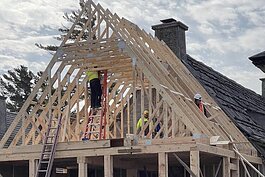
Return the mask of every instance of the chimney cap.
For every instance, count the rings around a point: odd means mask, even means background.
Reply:
[[[186,31],[188,30],[188,26],[187,26],[183,23],[180,21],[178,21],[173,18],[167,18],[169,19],[160,20],[162,23],[163,24],[153,25],[152,28],[154,30],[166,28],[177,27],[179,27],[185,31]]]
[[[167,18],[169,19],[159,20],[163,23],[169,23],[176,22],[178,21],[173,18]]]

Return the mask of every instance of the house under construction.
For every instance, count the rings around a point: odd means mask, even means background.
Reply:
[[[184,177],[188,176],[197,177],[264,177],[262,159],[258,151],[215,101],[181,61],[182,52],[173,51],[162,41],[147,33],[131,22],[88,0],[48,65],[41,78],[16,117],[0,141],[0,176],[7,177],[104,177]],[[87,81],[86,71],[97,71],[101,72],[102,92],[102,106],[95,115],[91,113],[89,85]],[[201,93],[207,112],[207,117],[200,111],[194,102],[193,98],[195,93]],[[139,118],[143,120],[142,113],[145,109],[149,111],[149,118],[137,132],[136,125]],[[176,25],[176,20],[168,19],[162,22],[172,26]],[[183,29],[187,28],[183,23],[177,22]],[[152,29],[160,29],[159,24]],[[155,131],[159,124],[160,129]],[[81,29],[80,22],[84,24]]]

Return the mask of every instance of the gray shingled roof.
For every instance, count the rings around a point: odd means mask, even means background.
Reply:
[[[222,109],[233,121],[237,126],[262,155],[265,158],[265,98],[246,88],[242,86],[234,81],[219,73],[211,68],[187,55],[187,58],[183,62],[190,71],[202,85],[206,90],[218,104]]]
[[[6,130],[6,109],[5,102],[5,98],[0,96],[0,140],[4,134]]]
[[[1,97],[0,98],[0,140],[1,140],[5,133],[8,128],[14,120],[16,116],[16,113],[9,112],[6,110],[6,106],[5,99],[7,98]],[[7,141],[6,146],[11,142],[13,138],[16,134],[21,126],[21,121],[19,124],[12,133],[11,138]]]

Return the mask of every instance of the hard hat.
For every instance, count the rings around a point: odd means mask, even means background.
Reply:
[[[194,99],[201,100],[202,98],[202,96],[198,93],[197,92],[194,96]]]
[[[148,110],[147,110],[145,110],[143,114],[145,115],[150,113],[149,112]]]

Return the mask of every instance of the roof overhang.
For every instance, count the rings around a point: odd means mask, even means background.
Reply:
[[[264,73],[265,71],[265,51],[264,51],[260,53],[250,57],[249,58],[255,66],[262,70]]]

